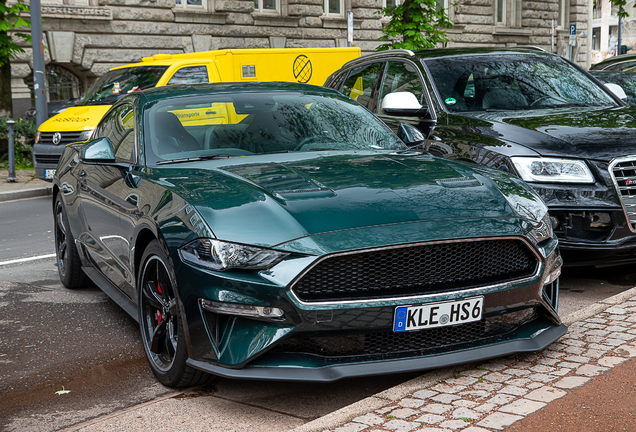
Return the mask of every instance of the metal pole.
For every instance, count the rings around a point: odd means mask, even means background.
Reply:
[[[9,182],[14,182],[17,180],[15,170],[15,159],[14,136],[14,126],[15,120],[7,120],[8,134],[8,153],[9,159],[8,157],[9,167],[9,174],[7,180]]]
[[[45,75],[44,48],[42,37],[42,28],[41,5],[40,0],[31,0],[30,4],[31,14],[31,30],[34,74],[34,91],[36,115],[36,127],[38,127],[48,118],[47,105],[47,96]]]
[[[618,56],[622,54],[621,50],[622,40],[622,17],[618,16],[618,32],[617,45],[617,49],[616,56]],[[619,8],[619,13],[623,12],[622,11],[622,7]]]

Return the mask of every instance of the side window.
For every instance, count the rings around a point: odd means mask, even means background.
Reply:
[[[409,92],[414,94],[422,105],[426,105],[426,101],[424,97],[423,85],[419,75],[413,65],[403,62],[389,62],[386,71],[382,87],[382,91],[380,97],[380,101],[388,94],[396,92]]]
[[[352,98],[364,106],[373,111],[374,111],[372,104],[372,92],[379,74],[380,74],[385,63],[374,63],[355,69],[353,69],[343,85],[342,93]]]
[[[204,64],[200,66],[195,66],[185,67],[177,70],[174,74],[170,79],[167,85],[183,84],[190,84],[209,83],[207,67]]]
[[[135,142],[134,125],[134,108],[130,105],[124,104],[109,113],[97,129],[95,133],[95,138],[106,137],[111,141],[115,154],[117,160],[133,161],[133,151]]]

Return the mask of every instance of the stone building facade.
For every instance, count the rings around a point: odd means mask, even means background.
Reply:
[[[51,85],[50,100],[78,97],[97,78],[113,67],[137,61],[157,53],[178,53],[229,48],[327,47],[346,46],[347,11],[354,15],[354,45],[360,47],[364,53],[373,52],[380,43],[378,39],[387,20],[379,14],[382,7],[398,0],[44,0],[42,7],[46,48],[45,59]],[[448,0],[437,0],[443,2],[456,26],[448,32],[449,46],[466,47],[534,45],[563,55],[567,54],[568,23],[576,23],[579,35],[587,30],[589,4],[584,0],[459,0],[448,5]],[[25,46],[25,52],[12,62],[14,116],[20,116],[32,105],[29,84],[32,80],[31,47]],[[580,37],[574,54],[577,63],[589,67],[588,38]]]

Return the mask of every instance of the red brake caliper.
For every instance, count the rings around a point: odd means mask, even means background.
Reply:
[[[157,324],[159,324],[160,323],[162,318],[161,311],[159,310],[156,311]],[[159,284],[157,284],[157,289],[159,293],[163,293],[162,292]]]

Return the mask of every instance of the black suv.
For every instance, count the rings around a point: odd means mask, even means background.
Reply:
[[[356,100],[378,116],[412,145],[441,157],[469,161],[516,174],[533,186],[549,207],[552,224],[558,236],[566,265],[613,265],[636,261],[636,108],[629,107],[597,80],[575,65],[556,55],[529,49],[447,49],[415,51],[391,50],[365,56],[347,63],[326,80],[325,86],[337,89]]]

